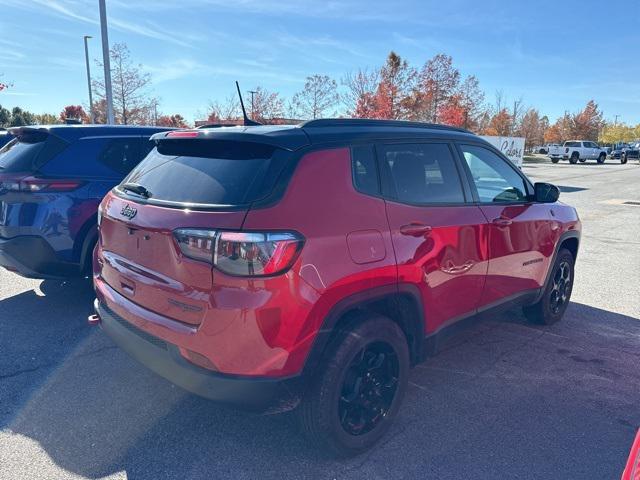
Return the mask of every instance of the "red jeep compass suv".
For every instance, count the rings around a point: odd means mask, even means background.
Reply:
[[[523,305],[528,319],[548,325],[561,319],[570,298],[581,224],[574,208],[558,202],[559,190],[551,184],[533,184],[495,148],[466,130],[411,122],[360,120],[315,120],[296,126],[255,126],[168,132],[155,135],[156,148],[102,202],[99,214],[99,242],[94,261],[96,323],[121,347],[152,370],[185,389],[219,402],[272,412],[298,408],[302,427],[311,439],[343,455],[356,454],[373,445],[383,435],[398,412],[407,384],[410,367],[435,351],[439,339],[463,320],[504,305]]]

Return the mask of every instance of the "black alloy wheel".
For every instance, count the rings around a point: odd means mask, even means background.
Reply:
[[[355,436],[365,434],[373,430],[388,413],[392,405],[397,391],[400,369],[397,356],[389,344],[378,342],[366,346],[360,350],[353,359],[345,376],[340,397],[338,412],[342,428],[349,434]]]

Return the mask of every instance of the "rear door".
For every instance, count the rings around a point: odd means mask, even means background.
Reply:
[[[473,193],[483,213],[490,225],[488,238],[489,252],[488,274],[481,304],[486,306],[535,289],[541,286],[553,251],[554,244],[551,232],[551,207],[547,204],[539,204],[531,201],[532,188],[519,171],[508,161],[489,148],[477,145],[463,145],[459,146],[466,170],[474,189]]]
[[[478,207],[466,202],[465,190],[451,145],[443,143],[388,144],[377,146],[388,218],[397,261],[399,282],[418,286],[425,311],[426,329],[429,334],[446,323],[475,312],[480,300],[487,270],[487,257],[486,244],[483,239],[486,234],[486,220]]]
[[[212,284],[212,243],[201,239],[193,240],[192,248],[211,253],[211,257],[198,261],[183,255],[177,243],[176,229],[208,230],[225,229],[237,230],[241,228],[250,203],[261,195],[266,182],[274,179],[268,173],[274,164],[272,147],[233,145],[229,142],[172,140],[161,143],[106,199],[100,228],[102,254],[105,262],[100,272],[104,281],[114,290],[143,308],[170,318],[196,326],[201,322],[208,306]],[[146,188],[147,195],[141,195],[125,188],[128,184]]]

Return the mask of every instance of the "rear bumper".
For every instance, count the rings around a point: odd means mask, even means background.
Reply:
[[[153,336],[139,329],[96,300],[94,306],[104,332],[122,349],[143,365],[178,386],[190,392],[225,405],[253,411],[274,413],[293,409],[299,402],[301,381],[299,377],[287,378],[248,377],[221,374],[192,364],[182,356],[178,347]]]
[[[42,237],[34,236],[20,236],[8,239],[0,237],[0,266],[29,278],[61,278],[76,275],[79,271],[78,265],[62,261],[57,257],[53,249]]]

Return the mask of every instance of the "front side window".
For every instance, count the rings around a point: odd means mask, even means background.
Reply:
[[[433,204],[464,203],[465,200],[459,175],[450,149],[447,144],[403,144],[399,145],[386,145],[381,148],[383,175],[387,177],[385,184],[388,190],[387,195],[401,202],[412,204]]]
[[[527,189],[524,179],[510,166],[508,162],[490,150],[483,147],[467,145],[461,145],[465,160],[469,168],[480,202],[485,203],[523,202],[527,200]]]

